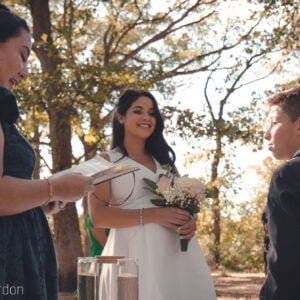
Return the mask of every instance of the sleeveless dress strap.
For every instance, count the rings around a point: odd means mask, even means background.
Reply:
[[[128,157],[119,152],[112,150],[111,150],[107,152],[109,156],[111,164],[112,163],[120,163],[122,160],[127,158]]]

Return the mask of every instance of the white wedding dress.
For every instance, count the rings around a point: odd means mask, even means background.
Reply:
[[[216,296],[211,275],[205,259],[195,237],[188,243],[188,252],[181,252],[180,247],[179,235],[173,230],[153,223],[131,227],[118,229],[112,228],[109,233],[108,240],[102,253],[103,256],[109,255],[124,256],[127,258],[136,258],[138,261],[139,291],[139,300],[215,300]],[[147,190],[143,178],[148,178],[156,182],[164,171],[156,160],[156,173],[139,163],[127,157],[126,157],[118,161],[125,166],[130,165],[137,166],[141,169],[135,173],[135,184],[133,174],[126,175],[112,180],[111,187],[111,203],[122,203],[130,194],[134,184],[134,191],[126,202],[118,206],[123,209],[135,209],[155,207],[150,200],[156,196]],[[99,293],[101,300],[117,300],[116,271],[116,265],[110,264],[103,264],[100,279]],[[109,153],[111,162],[115,162],[123,156],[119,152],[110,151]]]

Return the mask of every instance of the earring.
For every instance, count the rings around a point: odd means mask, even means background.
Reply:
[[[123,125],[123,120],[119,120],[119,123]]]

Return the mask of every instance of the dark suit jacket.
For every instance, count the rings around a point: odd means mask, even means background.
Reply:
[[[270,247],[267,255],[268,265],[268,271],[266,281],[261,289],[260,296],[261,300],[300,300],[300,153],[293,158],[282,165],[275,171],[272,177],[269,189],[268,200],[268,227],[270,239]]]

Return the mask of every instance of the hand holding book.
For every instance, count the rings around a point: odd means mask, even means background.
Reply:
[[[93,184],[95,185],[117,177],[139,170],[138,167],[131,166],[125,167],[120,164],[114,164],[106,160],[99,155],[96,155],[95,157],[80,164],[52,175],[49,179],[53,179],[61,176],[65,174],[74,173],[81,173],[82,175],[89,176],[93,178]]]

